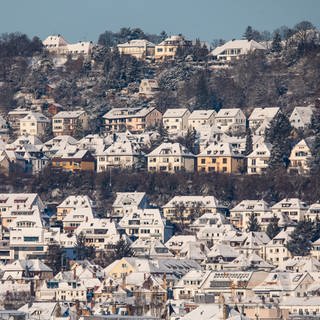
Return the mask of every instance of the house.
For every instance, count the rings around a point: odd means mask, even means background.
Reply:
[[[118,44],[117,47],[119,51],[120,54],[126,55],[130,55],[134,57],[139,60],[149,58],[153,58],[155,53],[155,44],[149,41],[142,39],[135,39],[122,44]]]
[[[232,40],[227,42],[221,46],[219,46],[213,50],[210,54],[213,58],[213,59],[218,60],[226,61],[228,62],[237,59],[241,56],[245,55],[256,50],[261,50],[265,51],[266,49],[263,45],[253,40]]]
[[[304,129],[308,127],[311,123],[311,121],[313,113],[313,107],[314,106],[310,105],[309,106],[299,107],[295,107],[291,114],[289,118],[289,120],[292,126],[293,127],[297,129]]]
[[[159,209],[137,209],[127,213],[119,222],[119,226],[122,227],[128,236],[134,238],[142,238],[146,239],[153,238],[163,241],[165,241],[171,236],[172,230],[167,227],[165,219],[161,215]]]
[[[244,168],[245,161],[245,157],[240,153],[236,150],[233,150],[230,143],[213,143],[197,156],[197,172],[211,172],[234,173],[240,173]]]
[[[320,219],[320,203],[318,202],[310,205],[308,210],[306,214],[306,218],[309,219],[311,219],[311,221],[317,221],[315,220]]]
[[[268,143],[262,143],[250,153],[247,157],[247,173],[250,174],[263,174],[267,171],[268,165],[270,158],[271,153],[272,145]]]
[[[140,237],[135,241],[131,244],[131,248],[134,252],[134,256],[138,257],[155,259],[164,258],[164,259],[169,258],[173,258],[174,256],[165,245],[165,244],[160,241],[160,240],[153,238],[142,238]]]
[[[82,232],[86,237],[85,242],[86,240],[87,245],[94,246],[96,250],[101,250],[105,251],[111,246],[121,239],[121,236],[119,232],[119,226],[115,222],[108,219],[104,219],[92,218],[87,221],[83,221],[77,228],[75,232],[78,236]]]
[[[86,56],[90,54],[92,50],[93,46],[92,42],[87,42],[79,41],[78,43],[70,44],[65,40],[63,36],[59,35],[49,35],[43,42],[43,44],[46,50],[51,53],[61,55],[66,55],[70,54],[75,55],[82,55]]]
[[[163,211],[164,217],[172,222],[176,223],[180,220],[182,215],[184,220],[189,223],[195,218],[202,216],[203,214],[207,214],[211,213],[214,219],[213,214],[217,213],[225,208],[217,202],[219,201],[213,196],[175,196],[167,203],[162,207]]]
[[[234,108],[230,109],[220,109],[218,113],[216,114],[215,118],[215,122],[218,127],[224,132],[229,132],[234,134],[237,133],[244,133],[246,129],[246,117],[241,109],[237,108]]]
[[[43,115],[43,114],[35,112],[30,112],[30,113],[20,120],[20,134],[23,135],[25,134],[30,135],[43,136],[45,133],[46,128],[50,122],[48,118]]]
[[[163,115],[163,120],[162,118],[164,128],[167,130],[169,135],[182,135],[187,131],[188,127],[188,119],[190,115],[190,111],[186,108],[181,108],[177,109],[167,109],[165,113]]]
[[[294,222],[297,222],[302,221],[307,213],[308,209],[308,205],[304,202],[297,198],[285,198],[272,206],[271,208],[274,215],[278,216],[281,214],[283,214],[289,218]]]
[[[152,98],[159,90],[159,85],[157,80],[153,79],[142,79],[140,84],[139,87],[139,96],[148,98]]]
[[[52,117],[52,131],[54,136],[65,135],[71,135],[71,136],[75,134],[77,130],[87,130],[89,125],[87,113],[83,110],[76,110],[74,111],[62,111],[58,113]]]
[[[266,108],[254,108],[254,109],[249,117],[249,126],[252,132],[258,135],[263,135],[265,134],[265,130],[270,124],[270,123],[275,117],[278,113],[280,109],[281,108],[275,107],[268,107]]]
[[[266,251],[266,261],[276,266],[280,267],[280,268],[284,266],[285,262],[292,256],[288,249],[287,248],[287,244],[290,239],[291,239],[290,236],[291,232],[295,229],[293,227],[289,227],[284,229],[279,233],[272,239],[269,242],[266,246],[265,253]]]
[[[66,152],[59,156],[55,155],[52,159],[52,166],[55,168],[59,168],[65,171],[75,172],[84,171],[94,171],[95,169],[95,159],[89,151],[85,150],[77,150],[74,152]]]
[[[192,41],[187,40],[181,35],[174,35],[168,38],[167,38],[163,41],[157,45],[155,47],[155,58],[157,61],[161,61],[175,58],[178,48],[187,48],[192,46]]]
[[[290,163],[288,169],[289,172],[295,172],[299,174],[305,175],[310,173],[310,161],[312,158],[312,150],[314,141],[314,137],[309,137],[304,139],[303,139],[296,144],[292,149],[289,157]]]
[[[116,198],[112,205],[112,215],[115,216],[122,217],[128,214],[128,213],[138,209],[144,209],[148,207],[148,200],[145,192],[117,192],[116,194]]]
[[[162,118],[162,114],[154,107],[146,107],[148,108],[140,107],[136,107],[130,108],[127,107],[123,108],[113,108],[103,116],[104,121],[105,125],[106,131],[111,132],[119,132],[129,130],[132,132],[143,132],[150,127],[155,126],[161,122]]]
[[[283,297],[301,297],[305,296],[306,288],[315,281],[309,273],[291,272],[277,272],[270,272],[265,279],[260,284],[256,286],[252,289],[255,294],[259,297],[276,298],[280,299]]]
[[[30,110],[26,108],[20,107],[17,108],[13,110],[8,113],[8,122],[13,131],[20,131],[20,119],[21,119],[27,116],[30,112]]]
[[[243,230],[247,230],[251,215],[254,214],[257,218],[258,223],[266,225],[269,221],[265,222],[263,220],[267,215],[271,213],[271,209],[267,203],[263,200],[243,200],[238,204],[230,210],[230,222],[236,227]]]
[[[144,164],[144,155],[141,151],[139,147],[130,141],[116,141],[110,146],[100,154],[97,155],[97,172],[101,172],[109,170],[111,168],[120,168],[125,169],[142,167]]]
[[[194,170],[195,161],[194,155],[179,143],[163,143],[148,154],[146,155],[148,160],[148,172],[165,172],[174,173],[178,171],[184,170],[188,172],[193,172]]]
[[[71,195],[66,198],[62,203],[57,206],[57,220],[61,220],[69,214],[73,212],[77,211],[80,209],[85,209],[93,213],[96,206],[94,202],[86,195]]]
[[[188,127],[197,131],[204,126],[213,126],[215,122],[215,116],[216,112],[213,110],[195,110],[189,115],[188,122]]]

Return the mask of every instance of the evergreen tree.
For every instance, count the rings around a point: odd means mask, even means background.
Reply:
[[[251,152],[252,154],[253,149],[253,145],[252,132],[250,128],[248,128],[246,134],[246,140],[245,151],[245,155],[248,156]]]
[[[86,240],[86,238],[83,232],[80,232],[76,237],[75,250],[77,259],[80,260],[90,259],[94,258],[95,254],[95,249],[93,246],[87,245]]]
[[[320,170],[320,108],[316,108],[312,116],[311,121],[310,128],[312,131],[314,135],[314,140],[312,144],[311,151],[312,157],[310,160],[310,169],[312,174],[317,174]]]
[[[320,237],[320,219],[318,215],[317,215],[315,220],[314,222],[314,226],[313,235],[311,241],[315,241],[319,239]]]
[[[167,142],[169,140],[169,136],[167,128],[164,126],[162,121],[161,121],[157,129],[157,131],[160,137],[159,138],[160,142],[159,140],[160,144],[162,142]]]
[[[312,245],[312,241],[314,233],[314,228],[313,223],[309,220],[305,219],[302,221],[298,222],[298,223],[294,230],[290,235],[291,239],[287,242],[287,247],[291,254],[295,256],[306,256],[310,253]]]
[[[116,244],[114,249],[113,252],[113,259],[116,260],[122,259],[124,257],[129,257],[133,256],[133,251],[131,248],[131,247],[130,243],[123,239],[120,239]]]
[[[278,222],[279,224],[279,218],[277,216],[273,215],[273,216],[269,224],[268,224],[266,232],[270,239],[272,239],[280,232],[281,228],[280,229]]]
[[[195,129],[188,128],[187,132],[183,140],[184,140],[184,143],[183,143],[187,149],[191,152],[195,154],[197,150],[196,151],[196,147],[197,133]]]
[[[243,36],[243,37],[249,41],[253,40],[253,28],[251,26],[247,26],[247,27]]]
[[[256,232],[261,230],[260,226],[257,219],[257,216],[253,211],[250,215],[248,225],[248,231],[251,232]]]
[[[271,51],[274,52],[278,53],[282,51],[281,37],[279,32],[275,32],[273,37]]]
[[[271,143],[273,147],[272,146],[269,164],[269,169],[274,169],[288,166],[289,161],[289,157],[291,149],[291,139],[290,135],[292,130],[292,127],[288,118],[288,117],[281,112],[279,112],[275,118],[271,121],[270,126],[266,131],[266,138],[267,142]]]
[[[205,72],[201,72],[197,80],[196,85],[195,91],[196,101],[196,105],[195,109],[202,109],[210,107],[210,98],[211,98],[208,84],[208,80],[207,76]]]
[[[63,260],[62,262],[63,255],[63,251],[59,244],[51,244],[48,246],[48,250],[46,256],[45,263],[52,269],[54,274],[58,273],[63,265]]]

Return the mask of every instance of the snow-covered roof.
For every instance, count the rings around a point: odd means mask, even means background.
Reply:
[[[183,146],[179,143],[173,143],[169,142],[167,143],[163,143],[148,154],[147,153],[147,157],[152,157],[163,156],[168,157],[173,156],[190,157],[194,157],[194,155],[188,151],[188,149]]]
[[[246,40],[232,40],[227,42],[221,46],[216,47],[210,54],[213,56],[218,56],[223,54],[227,50],[231,50],[240,49],[240,54],[246,54],[251,51],[258,50],[266,50],[266,48],[261,44],[253,40],[250,41]]]
[[[163,118],[180,118],[184,116],[189,110],[186,108],[169,108],[171,109],[167,109],[165,113],[163,114]]]
[[[234,212],[247,212],[245,211],[259,212],[264,211],[262,212],[270,211],[270,207],[269,207],[268,203],[263,200],[243,200],[233,208],[229,211]]]
[[[188,119],[191,120],[204,119],[208,119],[214,115],[216,114],[215,110],[194,110],[190,115]]]
[[[213,196],[175,196],[167,203],[162,207],[165,208],[171,208],[176,206],[176,204],[183,203],[186,207],[190,207],[191,208],[196,204],[200,204],[202,209],[203,208],[217,208],[219,205],[218,200]]]
[[[216,114],[216,118],[233,118],[237,116],[238,114],[239,113],[243,115],[244,115],[241,109],[237,108],[222,108],[224,109],[220,109],[218,113]]]
[[[83,114],[85,114],[85,111],[83,110],[75,110],[73,111],[61,111],[57,113],[57,114],[53,116],[53,119],[58,119],[65,118],[69,119],[70,118],[77,118]]]
[[[120,48],[129,47],[138,47],[142,48],[149,47],[155,47],[155,44],[147,40],[141,39],[133,39],[135,40],[131,40],[125,43],[120,44],[116,45]]]
[[[209,156],[216,157],[227,157],[225,156],[234,157],[243,157],[243,155],[236,149],[232,148],[232,144],[230,143],[212,143],[202,152],[197,156],[200,157],[211,157]]]
[[[280,201],[272,206],[272,210],[289,209],[301,209],[306,210],[308,209],[308,205],[300,199],[298,198],[285,198]]]
[[[23,118],[19,121],[25,122],[28,121],[35,121],[39,123],[41,122],[45,123],[49,122],[49,119],[41,113],[35,112],[31,112],[28,114]]]
[[[280,109],[279,107],[268,107],[264,108],[254,108],[254,109],[249,117],[249,121],[260,120],[268,119],[269,120],[273,119],[276,116]]]

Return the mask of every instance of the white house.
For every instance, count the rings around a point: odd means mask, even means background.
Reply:
[[[182,135],[187,131],[188,127],[188,119],[190,115],[190,111],[186,108],[181,108],[177,109],[167,109],[167,110],[163,115],[163,125],[167,130],[169,135]]]
[[[23,135],[27,134],[28,135],[32,135],[41,136],[45,134],[45,130],[48,125],[50,121],[47,117],[40,113],[34,112],[30,112],[30,113],[20,120],[20,134]]]
[[[148,172],[166,172],[173,173],[182,170],[189,172],[194,172],[195,156],[179,143],[163,143],[147,155],[148,163]]]
[[[272,145],[268,143],[264,143],[260,145],[250,153],[247,157],[247,173],[250,174],[262,174],[266,172],[270,158]]]
[[[254,108],[254,109],[249,117],[249,126],[253,133],[257,134],[258,135],[263,135],[265,134],[265,130],[270,124],[270,123],[275,117],[278,113],[280,109],[281,108],[275,107],[269,107],[265,108]]]
[[[224,132],[238,133],[242,133],[245,132],[246,128],[246,117],[241,109],[237,108],[232,108],[230,109],[220,109],[218,113],[216,114],[215,118],[215,122],[218,127]]]
[[[139,210],[134,210],[126,215],[119,221],[119,225],[124,229],[127,235],[131,237],[144,238],[153,238],[161,240],[166,241],[168,237],[168,234],[166,234],[166,224],[165,219],[163,219],[159,210],[160,209],[137,209]]]
[[[313,113],[313,106],[309,105],[310,106],[300,107],[295,107],[290,116],[289,119],[292,126],[297,129],[303,129],[309,126],[311,122],[311,120]]]
[[[268,204],[263,200],[243,200],[233,208],[230,211],[230,222],[238,228],[245,230],[247,229],[251,214],[255,214],[257,218],[259,224],[262,224],[264,217],[268,214],[272,212]]]
[[[213,110],[194,110],[190,115],[188,119],[188,127],[193,129],[197,131],[204,127],[205,126],[210,126],[214,125],[215,117],[216,112]]]
[[[125,169],[138,167],[138,165],[142,166],[144,161],[144,155],[141,151],[139,147],[135,144],[128,140],[124,141],[115,142],[100,154],[97,155],[97,172],[101,172],[106,171],[110,168],[121,168]]]
[[[256,50],[266,50],[266,48],[261,44],[253,40],[249,41],[247,40],[232,40],[227,42],[221,46],[219,46],[213,50],[210,54],[211,55],[212,55],[214,59],[219,60],[227,61],[231,61]]]
[[[298,222],[303,220],[308,210],[308,205],[304,202],[301,200],[297,198],[286,198],[273,205],[272,208],[272,213],[276,215],[276,216],[280,216],[280,214],[282,214],[286,216],[295,222]]]

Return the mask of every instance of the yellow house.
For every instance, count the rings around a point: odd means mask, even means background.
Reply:
[[[192,42],[188,40],[184,40],[186,39],[181,35],[175,35],[166,39],[159,44],[155,46],[155,59],[158,60],[162,60],[173,59],[175,56],[178,48],[181,47],[187,47],[192,46]]]
[[[142,39],[137,39],[135,40],[131,40],[125,43],[117,45],[120,54],[129,55],[133,56],[137,59],[144,59],[147,57],[153,57],[154,55],[155,49],[155,45],[152,43],[146,40]]]
[[[95,160],[94,158],[89,151],[85,150],[80,150],[73,154],[66,154],[59,157],[54,157],[52,160],[52,166],[56,168],[60,168],[66,171],[76,172],[81,171],[94,171],[95,169]]]
[[[220,143],[218,144],[212,144],[206,148],[203,152],[198,155],[197,160],[197,168],[198,172],[211,172],[234,173],[238,173],[244,168],[245,162],[245,157],[240,153],[232,149],[230,143]]]
[[[130,273],[138,271],[135,266],[136,266],[137,258],[125,257],[123,259],[117,260],[111,264],[105,269],[105,273],[110,275],[111,276],[115,279],[122,279],[130,274]]]

